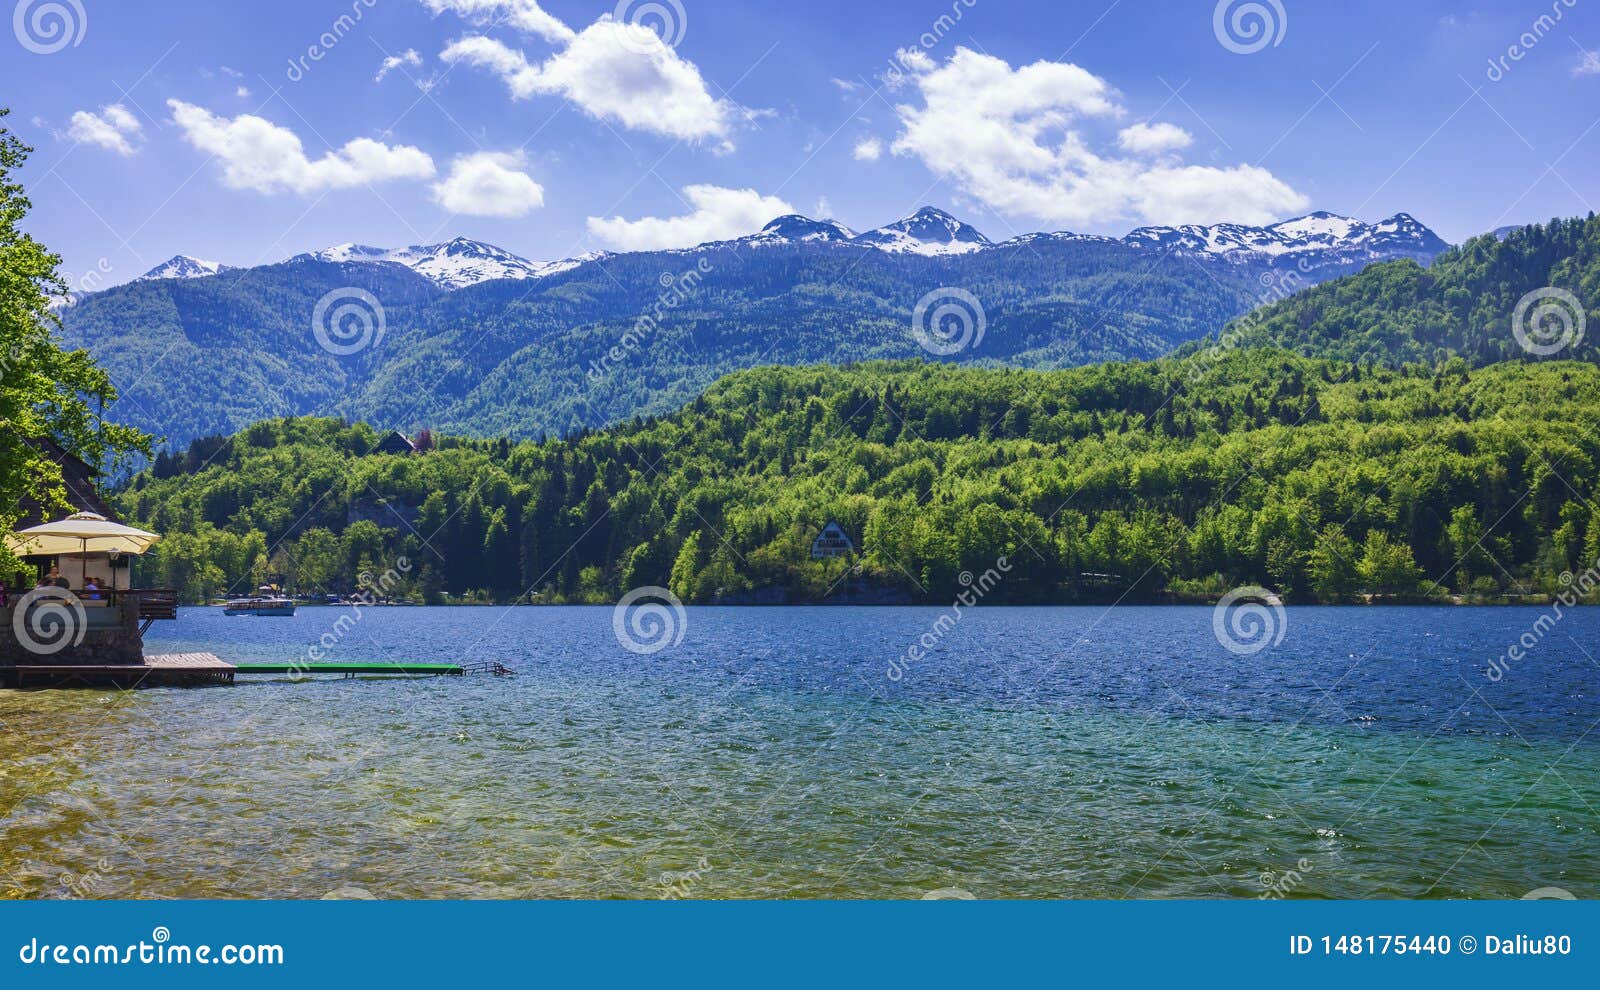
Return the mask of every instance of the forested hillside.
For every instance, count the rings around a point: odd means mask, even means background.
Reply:
[[[913,332],[913,313],[921,299],[948,286],[970,294],[982,309],[981,326],[945,361],[1048,369],[1156,356],[1220,328],[1261,301],[1350,269],[1338,264],[1285,273],[1259,257],[1246,263],[1106,240],[1044,237],[963,255],[896,254],[841,244],[733,242],[684,251],[609,256],[535,281],[491,281],[449,293],[399,264],[345,264],[308,259],[194,279],[138,282],[87,297],[63,313],[69,342],[94,352],[126,388],[114,414],[180,448],[196,436],[232,432],[264,418],[333,414],[389,428],[528,439],[675,410],[728,372],[766,364],[840,363],[928,356]],[[318,303],[334,294],[352,303],[350,288],[369,294],[358,305],[369,325],[348,325],[350,354],[329,353],[316,338]]]
[[[1440,362],[1459,355],[1478,365],[1538,355],[1520,346],[1512,329],[1519,305],[1530,293],[1555,287],[1578,299],[1578,308],[1553,301],[1564,312],[1548,311],[1544,328],[1536,327],[1539,304],[1524,310],[1524,330],[1535,343],[1563,359],[1600,360],[1600,217],[1587,216],[1505,231],[1503,240],[1488,234],[1442,253],[1427,269],[1408,259],[1371,265],[1360,273],[1315,286],[1238,320],[1225,336],[1237,346],[1274,345],[1312,356],[1393,364],[1415,361]],[[1557,347],[1563,326],[1573,339]]]
[[[674,415],[540,444],[439,439],[435,450],[412,456],[375,455],[376,431],[325,419],[264,422],[163,466],[164,478],[141,474],[120,501],[131,519],[166,534],[144,579],[178,586],[193,600],[244,588],[280,572],[302,591],[349,591],[362,571],[382,572],[403,555],[413,564],[400,594],[605,602],[638,585],[667,585],[687,601],[704,602],[778,588],[792,600],[815,600],[852,585],[892,589],[913,600],[943,603],[1005,555],[1011,568],[989,602],[1094,600],[1132,588],[1127,600],[1152,600],[1165,590],[1208,594],[1255,582],[1298,600],[1344,601],[1362,593],[1399,596],[1546,591],[1600,556],[1600,515],[1588,500],[1600,473],[1600,368],[1584,363],[1508,363],[1471,371],[1465,362],[1391,370],[1259,351],[1230,353],[1210,362],[1123,363],[1052,372],[962,368],[916,362],[752,370],[727,377]],[[812,562],[809,541],[829,518],[845,524],[862,550],[857,576],[842,561]]]

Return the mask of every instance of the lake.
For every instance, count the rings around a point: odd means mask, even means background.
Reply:
[[[219,609],[191,608],[151,631],[147,652],[212,651],[230,660],[301,660],[321,640],[327,660],[505,661],[517,676],[400,680],[243,680],[232,688],[0,693],[0,895],[29,897],[550,898],[668,897],[985,898],[1516,898],[1547,887],[1600,897],[1600,635],[1600,609],[1580,609],[1551,624],[1544,608],[1290,608],[1275,617],[1282,640],[1251,656],[1223,648],[1209,607],[977,609],[958,618],[936,608],[689,608],[681,617],[681,643],[649,656],[621,647],[610,608],[380,608],[302,608],[294,618],[223,617]],[[1499,660],[1519,639],[1532,646],[1514,663]]]

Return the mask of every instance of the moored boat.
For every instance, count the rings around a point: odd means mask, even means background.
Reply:
[[[291,599],[275,593],[261,595],[228,600],[224,607],[224,614],[228,616],[252,615],[259,616],[294,616],[296,607]]]

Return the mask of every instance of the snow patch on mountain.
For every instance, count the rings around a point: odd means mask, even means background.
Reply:
[[[235,270],[232,266],[180,254],[153,268],[135,281],[149,281],[165,279],[189,279],[207,277],[226,271]]]
[[[496,246],[462,237],[432,245],[421,245],[392,250],[356,244],[344,244],[298,256],[291,261],[312,260],[333,263],[393,263],[409,268],[443,288],[451,290],[499,279],[537,279],[576,267],[595,256],[555,262],[531,262]]]
[[[842,225],[830,220],[815,220],[799,215],[786,215],[773,220],[760,232],[741,241],[756,246],[778,246],[795,243],[833,243],[850,241],[857,236],[855,232]]]
[[[926,256],[956,255],[980,251],[993,246],[988,238],[971,226],[938,209],[926,207],[912,215],[888,225],[857,235],[851,242],[876,248],[891,253],[908,253]]]
[[[1132,231],[1123,241],[1131,246],[1197,255],[1209,255],[1239,261],[1261,258],[1274,259],[1326,255],[1329,260],[1361,260],[1400,256],[1431,257],[1449,247],[1436,234],[1404,212],[1374,225],[1323,211],[1263,227],[1223,224],[1211,226],[1147,227]]]
[[[1112,244],[1123,242],[1118,239],[1099,235],[1081,234],[1064,231],[1060,232],[1023,234],[998,243],[993,246],[1006,248],[1033,245],[1043,243],[1083,243],[1094,242]]]

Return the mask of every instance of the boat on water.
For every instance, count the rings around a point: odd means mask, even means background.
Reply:
[[[296,607],[291,599],[279,597],[251,597],[229,600],[224,607],[224,614],[228,616],[250,615],[263,616],[294,616]]]
[[[275,588],[264,586],[253,596],[230,599],[224,604],[224,614],[228,616],[250,615],[259,616],[294,616],[296,607],[294,601],[278,592]]]

